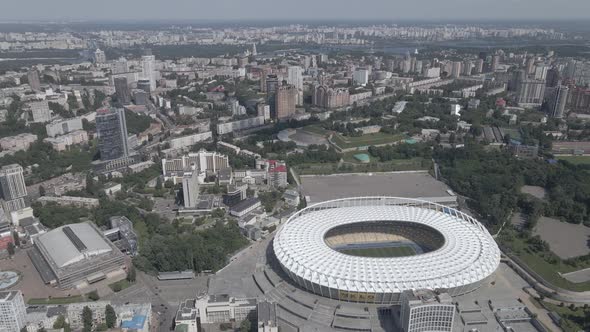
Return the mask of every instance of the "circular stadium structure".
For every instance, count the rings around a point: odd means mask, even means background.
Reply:
[[[281,227],[273,241],[274,252],[282,268],[294,282],[303,288],[318,295],[345,301],[373,303],[399,303],[402,291],[420,289],[443,290],[454,296],[475,290],[493,274],[500,262],[500,251],[491,235],[477,220],[457,210],[443,205],[421,200],[391,197],[359,197],[334,200],[312,205],[296,213]]]

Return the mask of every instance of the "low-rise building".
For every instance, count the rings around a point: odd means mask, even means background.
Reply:
[[[401,304],[400,318],[402,326],[404,332],[434,331],[445,332],[452,332],[455,312],[455,307],[450,296],[446,293],[438,294],[430,290],[411,290],[402,292],[401,300]]]
[[[242,201],[230,208],[230,214],[239,218],[244,216],[253,211],[261,206],[261,202],[258,198],[254,197],[252,197]]]
[[[7,150],[16,152],[17,151],[23,151],[28,150],[33,143],[39,139],[37,135],[27,133],[18,134],[18,135],[0,138],[0,148],[3,150]]]
[[[201,324],[221,323],[233,321],[240,322],[247,319],[252,320],[256,317],[257,304],[256,299],[242,299],[231,297],[226,294],[222,294],[218,295],[208,295],[198,298],[197,299],[195,305],[199,314]]]
[[[199,133],[180,137],[172,139],[169,142],[171,149],[180,149],[188,147],[200,142],[206,141],[212,139],[212,131],[207,132]]]
[[[44,138],[44,142],[45,142],[50,144],[54,150],[59,151],[63,151],[67,150],[70,146],[87,143],[88,141],[88,135],[86,131],[82,130],[78,130],[60,136]]]
[[[61,206],[72,206],[84,208],[95,208],[99,206],[99,200],[94,198],[83,197],[65,196],[60,196],[56,197],[52,196],[41,196],[37,201],[44,205],[50,202],[56,203]]]

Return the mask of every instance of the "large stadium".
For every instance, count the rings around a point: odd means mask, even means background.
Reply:
[[[443,205],[421,200],[391,197],[359,197],[334,200],[312,205],[296,213],[281,227],[273,241],[274,253],[282,268],[297,285],[313,293],[334,299],[353,302],[380,303],[399,303],[401,291],[415,289],[441,289],[454,296],[473,291],[492,276],[500,263],[500,251],[491,235],[478,221],[466,214]]]

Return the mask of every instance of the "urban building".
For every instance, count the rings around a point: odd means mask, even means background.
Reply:
[[[265,88],[267,95],[267,102],[270,107],[271,116],[275,116],[273,115],[276,114],[276,95],[279,85],[279,83],[278,76],[273,74],[274,75],[266,75],[265,79],[264,80],[265,84]]]
[[[279,331],[277,323],[277,304],[272,302],[264,301],[260,301],[257,306],[257,332],[277,332]]]
[[[98,64],[101,64],[106,63],[106,57],[105,52],[99,49],[96,49],[94,53],[94,62]]]
[[[212,139],[212,132],[210,131],[189,135],[183,136],[169,140],[169,144],[171,149],[180,149],[188,147],[200,142],[206,141]]]
[[[272,160],[268,160],[266,163],[267,179],[268,185],[276,188],[281,187],[285,187],[288,185],[287,176],[287,167],[285,161]]]
[[[299,90],[303,90],[303,70],[301,67],[297,66],[289,66],[288,69],[287,83],[294,86],[295,88]]]
[[[151,55],[143,55],[141,58],[141,67],[142,71],[141,74],[142,78],[148,80],[150,84],[150,91],[155,91],[156,87],[156,81],[155,60],[155,56]]]
[[[162,168],[164,179],[165,181],[170,180],[177,184],[186,171],[192,171],[193,167],[198,173],[207,172],[217,172],[221,169],[229,168],[229,160],[228,156],[217,152],[211,152],[204,150],[200,150],[199,152],[186,154],[180,158],[168,159],[162,159]]]
[[[121,105],[126,105],[131,104],[131,95],[129,87],[127,78],[125,77],[118,77],[114,78],[114,83],[116,94],[118,101]]]
[[[90,209],[99,207],[99,200],[95,198],[82,197],[66,196],[57,196],[59,197],[51,196],[42,196],[37,199],[37,201],[44,205],[51,202],[61,206],[70,206]]]
[[[49,137],[44,139],[44,142],[51,144],[52,148],[57,151],[65,151],[71,146],[80,144],[87,143],[89,139],[86,131],[82,130],[77,130],[66,134],[55,137]]]
[[[523,70],[519,70],[514,73],[514,85],[516,92],[516,102],[520,105],[538,105],[542,104],[544,98],[545,92],[546,82],[542,80],[537,80],[528,78]]]
[[[244,200],[235,205],[230,208],[230,214],[233,216],[240,218],[245,216],[248,214],[261,206],[261,202],[258,198],[254,197],[252,197]]]
[[[180,331],[191,332],[199,332],[198,325],[198,311],[196,307],[196,299],[188,299],[182,302],[181,302],[175,317],[174,321],[176,328],[176,330]]]
[[[271,117],[270,106],[266,104],[262,103],[259,103],[257,106],[257,116],[259,117],[263,117],[264,121],[265,122],[271,119]]]
[[[12,164],[10,165],[2,166],[0,169],[0,192],[2,199],[7,200],[12,200],[25,197],[27,196],[27,191],[25,182],[23,174],[23,169],[20,165],[16,164]]]
[[[138,237],[134,230],[132,222],[125,216],[114,216],[109,218],[110,225],[110,229],[103,232],[104,236],[108,239],[122,252],[131,256],[135,256],[138,251]]]
[[[291,85],[285,85],[278,87],[275,98],[276,103],[275,106],[275,119],[282,120],[287,119],[294,115],[296,110],[296,104],[298,93],[297,89]]]
[[[327,86],[322,85],[317,87],[313,90],[312,101],[312,105],[325,108],[337,108],[349,105],[350,103],[350,97],[348,89],[342,88],[330,88]]]
[[[107,239],[95,225],[89,222],[84,222],[76,224],[70,224],[56,228],[38,237],[35,242],[33,250],[27,252],[44,283],[58,286],[62,289],[67,289],[75,287],[81,287],[117,275],[124,275],[124,256],[119,249]]]
[[[25,323],[26,310],[22,294],[20,290],[12,290],[10,291],[0,291],[0,331],[11,332],[18,332],[25,326],[26,322]]]
[[[368,84],[369,78],[369,70],[365,68],[358,68],[360,69],[356,69],[353,73],[353,83],[356,85],[364,86]]]
[[[264,121],[264,116],[258,116],[241,120],[222,123],[217,124],[217,134],[222,135],[227,134],[236,131],[244,130],[264,125],[265,119]]]
[[[198,173],[195,169],[193,171],[185,173],[182,180],[183,198],[184,204],[184,208],[188,209],[196,207],[198,203],[199,193],[199,186]]]
[[[227,189],[227,193],[223,195],[223,202],[226,206],[231,207],[235,206],[237,204],[246,199],[246,193],[248,186],[246,185],[236,186],[238,185],[230,185]]]
[[[151,83],[149,79],[139,79],[137,83],[137,89],[145,91],[145,92],[149,97],[150,93],[151,95],[152,89]]]
[[[455,307],[450,296],[446,293],[438,294],[429,290],[407,290],[402,293],[402,301],[400,315],[402,326],[404,332],[418,332],[422,331],[443,332],[452,332],[455,312]]]
[[[29,70],[27,74],[28,83],[32,90],[36,91],[40,91],[41,90],[41,86],[39,74],[37,70],[38,69],[32,68],[34,69]]]
[[[226,294],[221,294],[219,295],[208,295],[197,298],[195,306],[198,311],[201,324],[221,323],[233,321],[240,322],[247,319],[252,320],[256,317],[257,304],[256,299],[241,299],[230,296]]]
[[[74,117],[76,118],[62,119],[56,120],[46,125],[46,129],[48,137],[54,137],[60,135],[66,134],[70,132],[83,129],[82,119],[79,117]]]
[[[37,101],[35,102],[31,102],[28,104],[31,110],[32,118],[34,123],[43,123],[51,121],[51,112],[49,108],[48,101]]]
[[[547,89],[547,103],[549,115],[554,118],[563,118],[568,98],[569,92],[569,88],[563,85],[559,85],[553,88],[549,87],[545,89]]]
[[[96,120],[96,127],[98,138],[98,147],[100,152],[101,160],[111,160],[125,157],[129,155],[128,141],[127,140],[128,135],[124,109],[120,108],[111,108],[109,109],[101,109],[97,111]]]

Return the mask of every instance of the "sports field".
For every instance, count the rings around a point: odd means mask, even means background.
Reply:
[[[332,142],[340,148],[343,149],[353,148],[366,147],[373,145],[389,144],[397,142],[403,139],[403,135],[394,135],[378,132],[379,133],[368,134],[356,137],[345,137],[336,132],[332,137]]]
[[[400,246],[396,247],[369,248],[342,249],[338,251],[340,252],[349,255],[364,257],[394,257],[411,256],[416,255],[416,251],[410,246]]]

